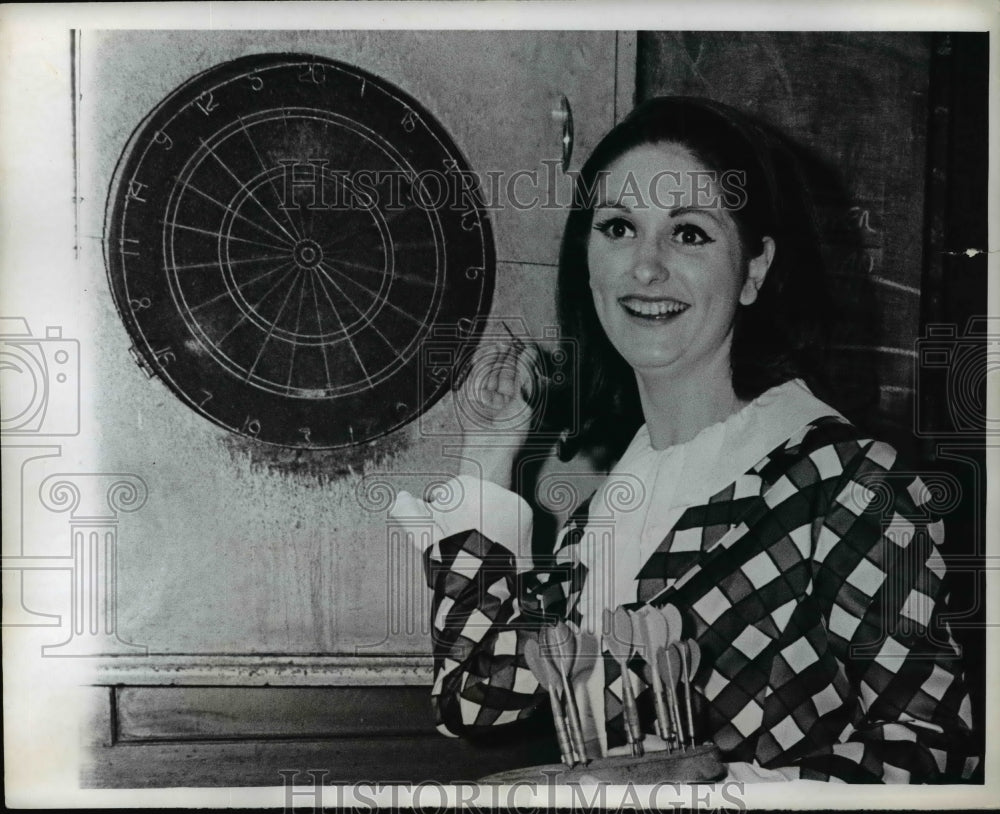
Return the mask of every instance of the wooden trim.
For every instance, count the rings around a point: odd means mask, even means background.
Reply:
[[[429,691],[421,686],[343,687],[292,687],[122,686],[107,689],[115,695],[112,700],[116,725],[114,742],[186,742],[212,740],[255,741],[298,739],[391,738],[436,735]]]
[[[408,686],[430,686],[432,682],[432,664],[430,656],[359,656],[239,655],[170,654],[164,655],[107,657],[99,663],[91,684],[101,686],[129,685],[184,686]]]
[[[114,747],[90,750],[81,762],[81,784],[83,788],[165,788],[280,787],[286,782],[282,772],[296,771],[293,781],[306,794],[295,797],[295,803],[316,810],[336,806],[338,796],[329,784],[364,782],[471,782],[486,775],[523,766],[556,762],[560,759],[550,731],[541,728],[523,735],[519,742],[496,745],[479,744],[463,739],[446,738],[435,732],[429,736],[392,739],[357,737],[334,740],[141,743],[120,743]],[[308,793],[315,787],[323,793],[314,801]]]

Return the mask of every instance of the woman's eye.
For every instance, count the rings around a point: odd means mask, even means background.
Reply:
[[[613,240],[617,240],[634,236],[635,232],[634,228],[630,222],[620,217],[614,217],[598,223],[594,228],[607,237]]]
[[[713,242],[703,229],[693,224],[679,224],[674,228],[673,236],[676,241],[682,244],[695,246]]]

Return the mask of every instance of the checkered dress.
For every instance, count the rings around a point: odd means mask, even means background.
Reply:
[[[814,421],[769,453],[741,477],[701,505],[689,507],[639,571],[637,603],[672,604],[683,614],[684,636],[696,639],[703,653],[695,697],[698,737],[715,741],[728,761],[747,761],[807,779],[855,782],[953,782],[969,776],[978,763],[970,748],[971,711],[956,647],[942,619],[944,564],[939,552],[944,526],[931,512],[932,495],[919,476],[901,466],[892,447],[864,438],[854,426],[837,416]],[[567,521],[552,565],[518,575],[511,550],[473,530],[445,537],[427,552],[425,563],[434,598],[432,607],[435,677],[432,698],[440,730],[455,735],[524,718],[546,699],[522,657],[524,642],[540,624],[555,617],[579,624],[575,603],[587,576],[579,551],[588,517],[588,501]],[[618,664],[605,655],[605,716],[609,748],[625,743]],[[628,664],[647,732],[654,732],[651,693],[642,676],[642,660],[635,655]]]

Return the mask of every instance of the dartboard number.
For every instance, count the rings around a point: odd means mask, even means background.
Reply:
[[[317,85],[325,83],[326,79],[324,66],[320,64],[310,63],[303,72],[299,74],[299,81],[304,82],[310,82]]]
[[[148,185],[133,179],[128,182],[127,196],[131,200],[146,204],[146,198],[142,197],[143,192]]]
[[[153,354],[157,362],[160,366],[166,366],[176,361],[176,356],[171,347],[165,347],[153,351]]]
[[[215,101],[213,93],[211,91],[207,91],[197,98],[196,103],[198,108],[204,115],[208,116],[219,107],[219,103]]]

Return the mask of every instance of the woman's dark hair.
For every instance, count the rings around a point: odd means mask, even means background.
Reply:
[[[563,403],[576,399],[575,427],[563,417],[562,424],[570,430],[559,454],[567,459],[583,447],[602,462],[617,459],[643,421],[634,372],[611,344],[598,320],[590,288],[587,256],[598,177],[617,159],[636,146],[669,142],[684,147],[707,169],[717,173],[740,172],[741,206],[729,210],[737,226],[745,259],[759,255],[763,248],[762,238],[769,235],[775,242],[775,256],[754,304],[737,308],[731,354],[732,382],[738,398],[750,400],[772,387],[794,378],[804,378],[819,396],[825,394],[820,372],[827,327],[823,265],[811,197],[791,146],[780,135],[735,109],[711,100],[689,97],[658,97],[642,103],[604,137],[584,165],[576,181],[573,204],[563,235],[558,269],[557,308],[563,336],[572,344],[580,375],[572,386],[576,392],[561,393]]]

